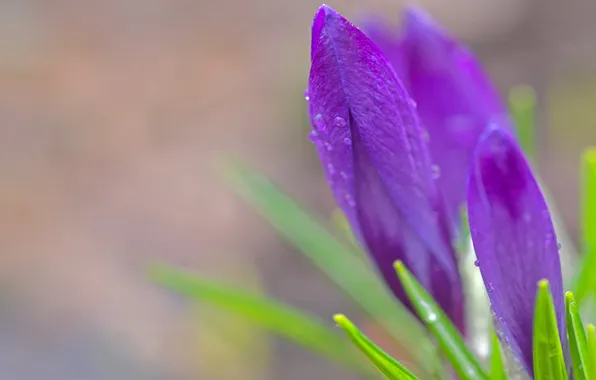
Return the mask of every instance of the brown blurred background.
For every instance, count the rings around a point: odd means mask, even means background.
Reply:
[[[220,327],[200,322],[212,310],[193,310],[186,303],[148,282],[143,271],[146,264],[159,259],[243,284],[249,284],[327,318],[336,311],[349,312],[354,307],[304,260],[281,242],[272,229],[230,191],[217,174],[217,162],[229,155],[242,157],[265,172],[288,191],[324,215],[333,206],[306,134],[305,102],[302,95],[308,77],[310,21],[319,3],[315,1],[163,0],[0,0],[0,379],[128,380],[137,379],[353,379],[350,375],[288,344],[268,341],[249,326],[219,315]],[[577,165],[581,148],[596,141],[596,4],[592,0],[425,0],[419,2],[441,22],[474,47],[502,92],[515,84],[529,84],[537,89],[540,103],[540,168],[573,234],[577,229]],[[398,23],[401,0],[337,1],[328,4],[356,20],[370,12],[383,12]],[[227,344],[220,333],[233,326],[240,326],[241,343]]]

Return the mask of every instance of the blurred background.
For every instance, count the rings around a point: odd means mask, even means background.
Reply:
[[[260,379],[356,379],[351,374],[289,344],[268,338],[250,325],[209,308],[197,308],[146,280],[145,265],[157,261],[171,263],[266,292],[328,319],[335,312],[356,313],[352,304],[304,259],[280,240],[275,231],[229,189],[217,171],[222,158],[236,156],[260,169],[290,193],[321,214],[328,216],[334,206],[307,135],[305,91],[309,67],[310,22],[320,3],[310,0],[219,0],[0,0],[0,378],[13,380]],[[596,142],[596,6],[593,0],[420,0],[422,6],[475,49],[503,94],[514,84],[529,84],[537,90],[539,103],[539,169],[556,200],[573,237],[577,231],[577,168],[582,148]],[[379,11],[399,24],[401,0],[334,0],[329,4],[354,20]]]

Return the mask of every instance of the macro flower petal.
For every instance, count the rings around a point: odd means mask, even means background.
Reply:
[[[498,325],[508,346],[531,375],[533,367],[532,344],[533,318],[538,280],[547,279],[551,287],[560,331],[565,331],[563,290],[558,245],[547,204],[528,163],[512,136],[505,130],[495,127],[487,130],[480,139],[474,155],[468,186],[467,196],[470,230],[479,266]],[[566,346],[563,333],[562,344]]]
[[[411,6],[405,9],[402,34],[394,33],[380,24],[369,23],[366,31],[398,70],[408,91],[418,105],[418,113],[430,139],[430,150],[433,161],[439,169],[436,174],[453,224],[459,223],[459,211],[465,200],[465,183],[472,153],[479,137],[487,126],[493,121],[506,122],[506,109],[481,65],[467,47],[459,43],[432,20],[432,18],[421,9]]]
[[[313,128],[311,138],[317,147],[327,178],[336,201],[345,214],[360,242],[370,253],[392,289],[401,300],[405,300],[392,268],[393,261],[400,258],[432,293],[435,288],[443,299],[442,306],[456,311],[462,308],[461,286],[449,234],[442,217],[440,199],[432,174],[432,167],[426,141],[412,101],[384,55],[362,32],[331,8],[322,5],[313,22],[312,63],[309,81],[309,109]],[[462,330],[463,322],[457,321]]]

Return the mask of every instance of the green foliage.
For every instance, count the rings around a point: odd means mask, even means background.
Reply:
[[[493,331],[491,335],[491,345],[490,368],[490,380],[506,380],[506,376],[501,348],[499,340],[497,336]]]
[[[223,284],[211,279],[165,266],[155,265],[150,270],[150,275],[153,281],[171,290],[202,302],[215,305],[247,319],[303,347],[330,359],[342,365],[370,376],[370,371],[356,355],[354,351],[337,332],[314,316],[258,294],[243,290],[237,287]]]
[[[509,93],[509,108],[515,123],[518,140],[527,157],[533,162],[536,158],[535,117],[536,95],[533,89],[528,86],[515,86]]]
[[[338,325],[359,350],[374,364],[374,366],[390,380],[414,380],[419,379],[400,363],[385,352],[370,340],[344,315],[339,314],[334,316],[334,319]]]
[[[415,361],[426,371],[434,372],[439,365],[434,348],[420,323],[390,293],[376,272],[370,269],[362,260],[362,254],[353,243],[345,243],[332,234],[325,225],[261,175],[246,165],[236,163],[228,168],[227,175],[228,179],[238,193],[264,215],[281,234],[286,239],[302,253],[320,270],[339,286],[358,305],[375,321],[379,323],[393,338],[409,350]]]
[[[473,380],[488,379],[488,377],[477,360],[466,346],[462,337],[457,329],[430,295],[426,291],[423,287],[405,267],[401,261],[395,262],[395,269],[403,287],[408,297],[412,303],[417,313],[437,340],[441,349],[461,379],[466,380]]]
[[[593,294],[596,290],[596,276],[594,276],[594,268],[596,268],[596,148],[591,148],[584,151],[580,173],[581,177],[581,182],[580,186],[581,190],[580,205],[582,239],[583,262],[579,269],[579,273],[575,282],[575,296],[577,301],[580,305],[587,295]]]
[[[586,334],[577,305],[571,292],[565,293],[567,333],[568,333],[571,357],[572,358],[574,378],[577,380],[588,380],[588,361],[589,359]]]
[[[533,339],[533,351],[534,373],[535,378],[541,380],[568,380],[564,358],[559,334],[553,300],[547,280],[540,280],[538,286],[534,318]]]

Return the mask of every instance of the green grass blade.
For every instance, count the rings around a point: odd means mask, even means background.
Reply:
[[[534,373],[535,379],[556,380],[568,380],[567,373],[560,340],[553,300],[547,280],[541,280],[538,284],[534,319],[533,338],[533,351]]]
[[[588,351],[589,361],[588,359],[589,367],[589,379],[592,380],[596,379],[596,328],[593,324],[588,324],[586,328],[587,332],[587,339]]]
[[[220,283],[213,280],[162,265],[154,265],[150,270],[150,276],[153,281],[171,290],[199,301],[215,305],[241,316],[284,338],[321,355],[333,360],[338,363],[366,374],[372,373],[358,358],[355,352],[338,333],[317,318],[306,313],[276,301],[248,291]]]
[[[509,107],[516,126],[516,132],[518,140],[526,156],[532,161],[536,161],[535,117],[536,95],[533,89],[528,86],[517,86],[512,89],[509,94]]]
[[[390,380],[415,380],[418,378],[413,374],[404,366],[385,352],[367,337],[344,315],[339,314],[334,316],[334,319],[338,325],[359,350],[374,364],[374,366]]]
[[[492,330],[491,337],[490,376],[490,380],[507,380],[506,375],[500,343],[496,333]]]
[[[588,364],[589,358],[588,354],[586,332],[585,334],[584,326],[572,293],[568,291],[565,295],[567,332],[569,338],[570,350],[573,367],[574,379],[579,380],[588,380]]]
[[[334,282],[371,317],[385,329],[391,337],[407,348],[414,361],[429,371],[435,371],[439,364],[434,348],[421,325],[390,293],[377,274],[361,261],[362,253],[352,251],[358,249],[352,244],[345,244],[332,234],[327,227],[264,177],[246,165],[236,162],[228,169],[227,176],[234,189],[248,202],[264,215],[281,234]]]
[[[583,254],[582,264],[579,269],[579,273],[574,286],[576,301],[580,305],[586,296],[596,291],[596,278],[593,274],[596,267],[596,148],[590,148],[585,151],[583,155],[580,173],[581,180],[580,187],[581,191],[580,200],[582,250]]]
[[[407,295],[419,316],[423,320],[427,327],[437,340],[442,351],[450,362],[461,379],[468,380],[473,380],[488,379],[477,359],[473,355],[466,346],[462,337],[457,329],[441,309],[423,287],[405,267],[401,261],[395,262],[395,269],[403,287]]]

